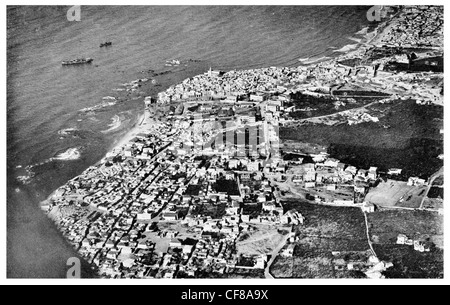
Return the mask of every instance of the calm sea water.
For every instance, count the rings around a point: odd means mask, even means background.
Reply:
[[[367,25],[366,12],[369,7],[325,6],[135,6],[81,6],[81,22],[69,22],[66,17],[67,7],[46,6],[42,7],[7,7],[7,54],[8,58],[7,89],[7,277],[33,278],[38,277],[53,278],[66,277],[66,259],[77,254],[37,206],[55,189],[99,160],[119,137],[130,129],[143,109],[142,99],[188,77],[204,72],[210,67],[223,70],[255,68],[269,66],[295,66],[300,64],[299,59],[311,59],[337,55],[336,50],[355,42],[349,39]],[[157,85],[148,84],[132,94],[114,90],[124,88],[121,84],[145,77],[157,80]],[[92,57],[95,61],[90,65],[63,68],[60,61],[79,57]],[[120,97],[120,102],[94,111],[82,112],[83,108],[99,105],[106,96]],[[176,67],[164,67],[165,61],[170,59],[195,60]],[[57,160],[72,148],[80,153],[79,158],[72,160]],[[25,185],[16,177],[29,175],[27,165],[34,176]],[[81,273],[83,277],[95,276],[85,262]],[[112,40],[113,46],[99,49],[99,43]]]

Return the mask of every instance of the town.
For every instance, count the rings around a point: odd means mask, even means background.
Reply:
[[[286,208],[283,203],[286,198],[295,198],[316,204],[361,209],[364,215],[375,212],[377,205],[367,199],[368,192],[381,181],[378,167],[359,168],[331,157],[325,149],[306,153],[280,140],[279,126],[298,126],[315,118],[297,119],[292,114],[304,111],[292,99],[297,94],[330,99],[335,110],[326,116],[340,115],[339,120],[349,125],[365,122],[378,122],[377,118],[363,111],[366,104],[359,104],[339,110],[340,105],[349,105],[360,96],[377,97],[370,103],[391,103],[398,99],[412,99],[424,105],[432,104],[443,105],[442,38],[443,13],[441,8],[405,7],[389,24],[382,37],[349,54],[316,64],[293,67],[273,67],[241,71],[220,71],[211,69],[144,100],[145,117],[141,123],[142,130],[127,143],[112,150],[98,163],[56,190],[41,206],[55,222],[66,238],[88,262],[97,268],[100,276],[110,278],[187,278],[227,276],[234,273],[247,273],[270,278],[270,266],[277,255],[292,256],[297,232],[309,220],[299,211]],[[247,232],[261,226],[274,227],[284,236],[270,253],[248,254],[238,249],[237,244]],[[365,269],[368,277],[381,278],[381,271],[393,265],[378,259],[373,252]],[[427,251],[429,245],[399,235],[397,243],[413,245],[417,251]],[[428,187],[431,182],[417,177],[408,177],[408,187]],[[402,172],[402,168],[392,168],[383,175],[395,180]],[[421,35],[416,36],[417,20],[423,20]],[[411,52],[408,48],[414,48],[414,60],[409,59]],[[164,120],[154,119],[163,112]],[[443,209],[429,208],[442,214]],[[372,249],[368,239],[367,248]]]

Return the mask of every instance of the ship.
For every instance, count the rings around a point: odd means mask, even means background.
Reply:
[[[110,42],[105,42],[100,44],[100,48],[101,47],[111,46],[112,44],[112,42],[108,41]]]
[[[80,59],[75,59],[67,61],[62,61],[62,65],[72,65],[85,64],[90,63],[94,60],[91,58],[78,58]]]
[[[166,60],[165,66],[177,66],[181,64],[181,61],[176,59],[172,59],[174,60]]]

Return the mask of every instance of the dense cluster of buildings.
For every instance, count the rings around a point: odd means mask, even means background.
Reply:
[[[294,93],[335,96],[350,83],[359,90],[385,92],[388,99],[411,97],[435,101],[442,100],[441,90],[430,85],[431,76],[427,73],[394,73],[369,65],[350,66],[341,63],[339,58],[311,66],[259,69],[223,72],[210,70],[204,74],[190,78],[159,93],[155,104],[150,97],[145,100],[146,110],[163,105],[172,105],[173,109],[166,114],[167,121],[151,124],[146,132],[137,135],[126,144],[110,152],[96,165],[89,168],[57,190],[42,206],[55,221],[65,236],[89,262],[97,266],[100,274],[105,277],[139,277],[156,278],[195,277],[226,273],[237,268],[266,268],[267,255],[245,257],[236,251],[236,239],[254,223],[264,223],[285,226],[302,225],[305,219],[297,210],[284,210],[279,186],[284,185],[313,202],[327,204],[359,206],[366,212],[374,212],[374,206],[363,201],[368,189],[378,178],[377,168],[360,169],[331,158],[325,153],[308,155],[313,161],[304,162],[302,157],[287,161],[280,156],[278,130],[294,107],[285,107]],[[441,43],[438,39],[440,27],[421,25],[425,32],[418,33],[408,26],[413,18],[428,24],[428,14],[440,24],[442,12],[432,9],[415,14],[408,7],[395,22],[408,30],[402,34],[394,28],[389,36],[398,41],[433,45]],[[365,114],[361,114],[348,124],[377,119]],[[290,245],[283,252],[286,257],[293,253],[294,245]],[[420,184],[425,182],[412,177],[408,183]],[[399,174],[401,170],[393,168],[391,174]]]
[[[325,188],[327,192],[337,193],[344,188],[353,188],[345,201],[340,194],[331,202],[317,194],[314,201],[338,204],[347,204],[362,203],[369,181],[377,179],[376,167],[365,171],[344,164],[323,154],[311,156],[315,163],[304,163],[299,159],[291,162],[283,160],[279,154],[277,133],[270,129],[276,127],[279,107],[269,102],[262,102],[256,107],[261,116],[267,119],[267,112],[272,114],[271,120],[255,120],[255,124],[261,126],[260,150],[239,153],[238,145],[245,149],[246,144],[235,141],[214,141],[221,137],[223,129],[236,130],[248,125],[248,113],[243,114],[244,120],[237,115],[233,124],[225,124],[222,129],[210,124],[202,125],[202,137],[194,139],[190,136],[199,132],[191,129],[198,127],[190,116],[183,119],[176,115],[169,115],[167,122],[153,123],[147,133],[138,134],[126,144],[108,153],[99,164],[91,167],[58,189],[42,207],[50,213],[69,240],[88,261],[98,266],[100,274],[106,277],[156,277],[161,278],[198,276],[205,272],[224,274],[231,268],[264,268],[267,256],[243,257],[236,251],[235,243],[239,235],[247,230],[251,223],[287,225],[301,225],[305,219],[296,210],[284,211],[281,200],[281,194],[274,182],[284,183],[291,176],[292,182],[310,192]],[[162,224],[181,226],[187,230],[181,238],[177,229],[167,231]],[[221,146],[190,145],[192,140],[213,143],[221,142]]]
[[[407,47],[428,46],[432,47],[443,48],[443,24],[444,20],[443,11],[443,6],[405,6],[400,12],[399,16],[390,22],[389,23],[389,31],[380,39],[380,43],[395,46]]]

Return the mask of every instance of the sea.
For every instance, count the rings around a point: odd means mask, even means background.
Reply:
[[[39,208],[39,203],[60,186],[100,160],[117,141],[135,125],[144,108],[143,100],[145,96],[152,96],[189,77],[206,72],[209,68],[227,71],[234,69],[248,69],[272,66],[295,66],[317,62],[337,55],[355,47],[371,24],[366,18],[367,6],[263,6],[80,6],[80,21],[69,21],[66,15],[71,6],[7,6],[7,278],[65,278],[68,268],[67,259],[80,256],[66,241],[53,223]],[[77,66],[62,66],[61,61],[83,57],[93,58],[93,63]],[[96,277],[95,271],[82,259],[81,278]],[[167,60],[180,59],[180,65],[166,65]],[[111,41],[113,45],[101,48],[100,43]]]

